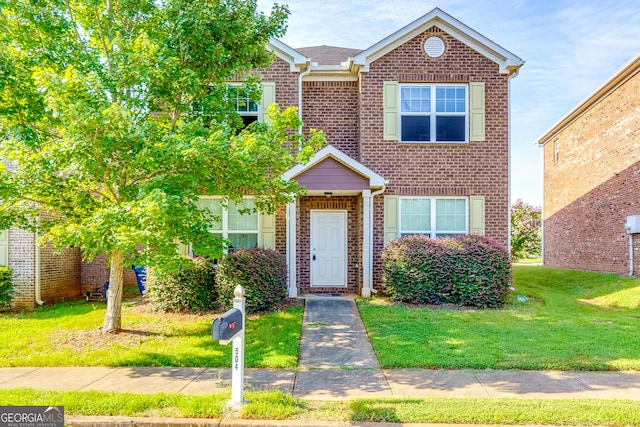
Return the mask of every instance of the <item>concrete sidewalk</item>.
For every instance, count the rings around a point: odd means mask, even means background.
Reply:
[[[353,298],[308,296],[305,300],[305,309],[300,347],[298,368],[282,370],[245,369],[245,388],[256,390],[277,389],[303,399],[316,400],[333,400],[366,397],[471,397],[488,398],[507,397],[530,398],[614,398],[640,400],[640,372],[569,372],[535,371],[456,370],[381,369],[370,343]],[[223,368],[155,368],[66,367],[44,368],[0,368],[0,389],[27,388],[54,390],[91,390],[142,393],[154,393],[158,392],[192,394],[204,394],[231,389],[231,370]]]
[[[278,389],[304,399],[315,400],[334,400],[364,397],[468,397],[491,398],[507,397],[528,398],[572,398],[623,399],[640,400],[640,372],[566,372],[544,371],[445,370],[399,369],[349,369],[279,370],[247,369],[245,373],[245,385],[248,390]],[[27,388],[68,391],[77,390],[90,390],[141,393],[158,393],[205,394],[231,389],[231,369],[203,368],[116,368],[94,367],[58,367],[54,368],[0,368],[0,389]]]

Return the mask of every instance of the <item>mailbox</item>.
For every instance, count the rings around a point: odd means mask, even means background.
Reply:
[[[243,328],[243,313],[238,309],[232,308],[213,321],[212,327],[212,340],[220,340],[220,344],[227,344],[237,336],[237,334],[241,332]]]

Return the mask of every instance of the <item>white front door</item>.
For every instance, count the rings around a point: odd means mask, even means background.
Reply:
[[[320,210],[311,212],[311,234],[310,238],[311,244],[311,287],[347,287],[347,255],[346,248],[347,238],[346,233],[347,211],[333,211]]]
[[[7,266],[9,260],[8,258],[9,254],[8,250],[9,250],[9,230],[0,230],[0,266]]]

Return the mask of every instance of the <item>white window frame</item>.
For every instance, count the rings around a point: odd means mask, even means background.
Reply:
[[[409,84],[401,83],[398,86],[398,123],[399,141],[405,143],[436,144],[459,144],[468,143],[470,139],[470,131],[469,122],[470,118],[469,91],[469,84],[449,83],[413,83]],[[437,112],[436,109],[437,98],[436,100],[437,89],[443,87],[465,88],[465,109],[464,113],[456,112]],[[436,118],[440,116],[464,117],[465,135],[464,140],[460,141],[448,141],[444,140],[440,141],[436,140]],[[402,97],[402,88],[414,88],[416,87],[425,88],[429,88],[430,92],[430,112],[403,112]],[[429,140],[421,141],[405,140],[403,137],[402,116],[411,116],[416,117],[425,116],[429,116],[430,120],[430,133]]]
[[[469,226],[470,216],[469,197],[463,196],[400,196],[398,202],[398,237],[405,235],[422,234],[434,239],[438,237],[437,235],[464,235],[469,234]],[[430,220],[431,228],[427,234],[422,230],[403,230],[402,219],[402,200],[414,200],[416,199],[430,200]],[[465,200],[465,231],[453,230],[437,230],[437,209],[436,211],[437,200]]]
[[[220,235],[225,239],[229,240],[229,234],[256,234],[256,245],[260,246],[261,242],[260,241],[261,223],[260,219],[261,215],[258,211],[253,214],[257,216],[257,226],[255,230],[243,229],[245,230],[229,230],[229,215],[228,217],[229,210],[223,204],[221,214],[221,228],[219,229],[209,228],[208,231],[213,234]],[[218,196],[201,196],[200,200],[218,200],[222,201],[224,197]],[[253,197],[243,197],[243,200],[253,200]],[[228,254],[228,248],[225,248],[225,254]],[[236,250],[241,248],[232,248]]]
[[[554,163],[558,163],[559,159],[560,149],[560,141],[558,140],[557,139],[554,143]]]
[[[259,121],[261,111],[261,103],[259,100],[258,102],[252,101],[248,98],[241,98],[237,96],[229,100],[234,102],[234,108],[237,114],[242,117],[246,116],[249,117],[255,117],[255,121]],[[248,107],[253,103],[257,106],[255,111],[238,111],[238,99],[246,100]],[[245,88],[245,85],[241,83],[229,83],[228,86],[230,88],[238,88],[242,89]]]

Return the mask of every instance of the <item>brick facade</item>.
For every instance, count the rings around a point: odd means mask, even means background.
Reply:
[[[362,75],[360,99],[360,138],[361,162],[390,181],[384,194],[427,196],[460,196],[485,195],[486,235],[499,241],[506,246],[508,242],[508,102],[508,77],[498,72],[498,65],[437,28],[431,28],[372,64],[369,72]],[[383,140],[383,82],[388,80],[397,81],[401,83],[456,83],[485,82],[486,112],[486,141],[461,144],[422,144],[404,143]],[[381,285],[381,262],[380,255],[383,248],[383,212],[382,197],[375,201],[374,246],[374,285]],[[435,60],[428,57],[422,47],[426,39],[435,35],[445,40],[447,48],[443,56]]]
[[[638,71],[640,60],[636,60],[635,70],[629,78],[613,89],[608,88],[601,98],[588,100],[581,114],[544,142],[544,264],[551,267],[590,270],[623,274],[629,272],[629,237],[625,230],[626,216],[640,214],[640,104],[640,75]],[[640,265],[640,236],[634,235],[635,269],[636,275]],[[559,149],[556,159],[556,141]]]
[[[421,18],[420,30],[404,28],[385,40],[384,53],[326,47],[304,49],[309,55],[319,52],[363,56],[365,64],[349,59],[319,65],[295,50],[283,51],[268,69],[256,70],[264,82],[275,82],[275,99],[282,109],[299,106],[299,88],[301,83],[303,133],[313,128],[324,131],[328,144],[350,158],[344,166],[362,175],[366,193],[383,189],[384,177],[388,182],[384,194],[426,196],[484,196],[485,234],[508,245],[509,77],[522,65],[523,61],[488,40],[476,34],[464,34],[465,28],[459,28],[455,38],[442,29],[448,25],[455,27],[460,23],[437,8]],[[365,213],[369,208],[362,187],[342,189],[330,198],[321,197],[323,189],[317,188],[297,201],[295,247],[297,271],[293,272],[299,293],[314,292],[361,292],[367,276],[366,265],[373,263],[373,286],[381,287],[380,257],[383,246],[384,223],[383,194],[378,195],[373,202],[372,258],[365,259],[364,241],[367,233]],[[403,143],[383,139],[384,110],[383,95],[385,81],[404,83],[484,83],[485,141],[452,144],[420,143]],[[347,283],[345,288],[311,288],[310,283],[310,210],[343,210],[347,212]],[[62,293],[91,289],[109,280],[104,256],[89,264],[79,262],[79,254],[72,251],[65,254],[70,260],[65,270],[69,284],[52,284],[50,289],[59,288]],[[287,209],[283,205],[276,213],[276,249],[286,254]],[[445,44],[445,53],[436,59],[425,54],[424,41],[431,36],[441,37]],[[134,275],[127,269],[126,282],[135,283]],[[28,267],[19,275],[28,281]],[[371,177],[378,183],[369,186]],[[470,46],[480,46],[481,53]],[[376,56],[370,63],[367,55]],[[29,293],[25,285],[24,296]]]

